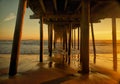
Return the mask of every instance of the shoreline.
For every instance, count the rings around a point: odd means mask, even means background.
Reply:
[[[80,70],[75,68],[78,66],[75,61],[74,61],[70,63],[72,65],[68,66],[63,60],[63,59],[62,55],[58,54],[55,54],[50,60],[49,56],[44,56],[44,61],[43,63],[39,63],[39,59],[38,61],[39,55],[22,55],[19,59],[18,69],[18,73],[15,77],[11,78],[8,77],[7,71],[4,71],[8,69],[8,61],[10,57],[10,55],[3,55],[2,57],[0,53],[0,61],[1,63],[1,58],[4,59],[3,63],[5,67],[2,69],[1,70],[0,68],[0,73],[2,73],[0,76],[0,83],[5,84],[19,84],[24,83],[25,80],[26,82],[26,84],[30,84],[34,83],[35,80],[36,84],[44,83],[42,84],[53,84],[55,80],[56,81],[58,80],[64,84],[68,84],[67,83],[71,84],[76,83],[74,84],[79,84],[79,82],[87,82],[91,84],[96,84],[98,82],[100,82],[100,80],[104,82],[113,82],[113,84],[117,84],[117,81],[120,81],[120,73],[116,72],[115,72],[112,70],[96,65],[90,63],[90,73],[88,77],[86,78],[86,76],[82,75],[79,75],[81,74],[76,71]],[[72,60],[76,59],[76,56],[72,56],[71,59]],[[60,81],[61,79],[62,77],[64,81]],[[82,79],[85,77],[86,79],[86,80]],[[110,83],[104,83],[107,84],[112,84]],[[42,80],[38,79],[40,78],[44,80]],[[63,67],[64,62],[65,64]],[[16,83],[13,82],[16,81]],[[59,84],[57,83],[56,83],[54,84]],[[3,72],[1,71],[2,70],[3,70]],[[100,83],[99,83],[98,84],[102,84]],[[54,74],[54,78],[53,76]],[[50,61],[51,60],[53,61]],[[35,78],[37,79],[34,79]]]

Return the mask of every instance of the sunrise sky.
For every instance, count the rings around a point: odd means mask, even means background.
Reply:
[[[20,0],[0,0],[0,11],[1,9],[0,16],[0,40],[12,40],[13,38],[14,31],[16,20],[17,11],[18,7],[18,1]],[[29,19],[29,16],[33,14],[31,10],[28,8],[27,8],[25,16],[23,28],[22,39],[26,40],[28,39],[32,39],[36,40],[37,39],[38,41],[39,37],[39,20],[37,19]],[[108,18],[100,21],[102,22],[100,23],[95,23],[94,25],[95,39],[98,40],[108,40],[112,39],[112,27],[111,20],[112,19]],[[117,19],[117,39],[120,40],[120,19]],[[44,24],[44,39],[47,39],[47,25]]]

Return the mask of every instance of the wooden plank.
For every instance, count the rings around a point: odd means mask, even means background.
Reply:
[[[14,76],[17,72],[18,63],[20,48],[20,44],[22,32],[22,28],[23,24],[24,16],[26,9],[27,4],[27,0],[19,0],[18,12],[17,13],[17,18],[15,27],[14,36],[12,48],[11,58],[10,62],[9,75],[10,76]]]

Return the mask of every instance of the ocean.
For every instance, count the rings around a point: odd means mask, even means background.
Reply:
[[[39,54],[39,45],[40,47],[39,43],[40,44],[39,40],[23,40],[21,41],[20,54]],[[96,53],[99,54],[112,54],[112,45],[111,41],[96,41],[96,45],[95,43],[96,47]],[[0,43],[0,54],[10,54],[12,49],[12,41],[10,40],[1,40]],[[46,40],[44,40],[44,54],[48,54],[48,41]],[[93,48],[92,43],[91,41],[89,45],[90,45],[90,54],[94,53],[93,52]],[[118,43],[117,46],[117,53],[120,53],[120,43]],[[62,44],[61,45],[59,41],[57,44],[57,48],[61,48],[59,47],[63,45]],[[76,47],[77,49],[77,45],[75,45]]]
[[[97,61],[96,64],[97,64],[101,66],[102,66],[101,63],[103,64],[104,62],[104,66],[110,68],[111,70],[112,68],[113,61],[112,48],[112,41],[104,41],[106,40],[102,41],[98,40],[96,42],[96,55],[97,53],[96,60]],[[39,55],[39,42],[40,44],[39,40],[23,40],[21,41],[20,54],[24,56],[25,55],[32,55],[34,56]],[[3,54],[8,54],[10,55],[12,48],[12,41],[10,40],[0,40],[0,56],[2,55],[3,57]],[[62,45],[59,41],[56,45],[57,45],[56,47],[58,48],[54,49],[53,50],[53,55],[57,53],[64,54],[64,51],[62,51]],[[120,73],[120,43],[118,40],[117,45],[117,52],[118,56],[117,57],[118,63],[117,67],[118,65],[118,70]],[[44,54],[45,56],[48,55],[48,41],[46,40],[44,40]],[[91,62],[93,62],[93,50],[92,42],[90,42],[90,51],[89,49],[90,53],[90,60],[92,60]],[[72,48],[72,55],[74,55],[74,56],[78,54],[79,54],[79,50],[77,50],[77,46],[76,44],[76,49]]]

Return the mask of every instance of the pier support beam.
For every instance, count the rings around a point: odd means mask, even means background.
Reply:
[[[57,37],[56,39],[56,33],[54,29],[54,50],[56,47],[56,41]]]
[[[24,16],[26,9],[27,4],[27,0],[19,0],[19,4],[18,9],[16,22],[14,34],[14,36],[12,48],[11,58],[10,63],[9,72],[9,76],[13,76],[16,75],[17,71],[18,63],[20,48],[20,44],[22,32],[22,28],[23,24]]]
[[[74,28],[74,50],[76,47],[76,32]]]
[[[71,30],[71,34],[72,40],[71,38],[72,42],[72,47],[73,49],[74,41],[74,37],[73,32],[74,32],[72,28]]]
[[[71,34],[72,24],[70,24],[69,27],[69,44],[68,48],[69,46],[68,51],[68,56],[70,56],[71,52]]]
[[[93,61],[94,59],[94,65],[96,62],[96,49],[95,45],[94,32],[93,27],[93,23],[91,21],[91,27],[92,39],[93,47],[94,57]]]
[[[68,44],[67,39],[67,27],[65,30],[65,41],[66,49],[66,53],[68,50],[68,46],[67,42]]]
[[[40,16],[40,60],[39,58],[40,62],[43,62],[43,18],[44,17]]]
[[[78,51],[80,47],[79,42],[80,44],[80,27],[78,27]]]
[[[116,18],[113,17],[112,20],[112,39],[113,43],[112,41],[113,45],[113,68],[116,72],[117,70],[117,51],[116,38]]]
[[[53,35],[53,30],[54,24],[50,24],[48,25],[49,29],[48,27],[49,35],[48,37],[49,41],[49,55],[51,58],[52,54],[52,47]]]
[[[81,45],[80,54],[82,58],[81,59],[82,70],[82,74],[88,74],[89,72],[89,13],[88,15],[89,11],[88,13],[89,9],[89,0],[82,0],[82,11],[81,26]]]

